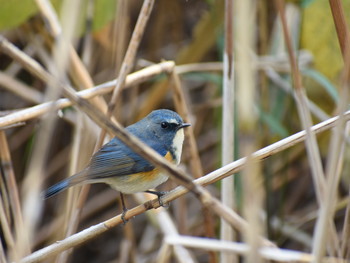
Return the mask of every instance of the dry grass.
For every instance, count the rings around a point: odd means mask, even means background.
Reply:
[[[48,0],[36,0],[39,13],[15,29],[4,32],[0,37],[0,154],[1,166],[0,189],[0,262],[242,262],[348,262],[350,258],[349,152],[348,143],[350,113],[347,109],[350,67],[349,34],[341,1],[329,1],[345,67],[339,80],[333,80],[331,92],[339,93],[338,101],[328,94],[322,100],[309,96],[307,89],[310,82],[303,71],[311,69],[312,55],[296,47],[297,32],[293,26],[298,19],[296,9],[280,0],[255,2],[251,1],[161,1],[147,0],[143,2],[119,0],[113,20],[94,32],[90,23],[97,4],[92,1],[64,1],[59,12],[53,8]],[[141,192],[127,197],[129,222],[123,226],[116,192],[103,185],[76,187],[49,200],[42,200],[40,194],[42,189],[82,169],[92,155],[110,136],[116,136],[145,158],[170,175],[172,179],[160,188],[171,190],[162,200],[171,204],[168,210],[159,206],[158,200]],[[136,121],[158,107],[175,109],[193,127],[187,130],[181,167],[174,167],[122,128]],[[81,30],[80,11],[86,12],[86,29]],[[315,77],[319,84],[312,83],[322,96],[322,79]]]

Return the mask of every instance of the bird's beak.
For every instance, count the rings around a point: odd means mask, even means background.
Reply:
[[[179,128],[177,129],[179,129],[191,126],[191,124],[189,123],[181,123],[183,124],[179,125]]]

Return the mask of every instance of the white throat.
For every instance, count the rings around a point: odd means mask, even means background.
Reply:
[[[174,138],[173,141],[172,147],[176,165],[177,165],[180,163],[182,151],[183,144],[184,138],[184,133],[183,128],[180,128],[176,133]]]

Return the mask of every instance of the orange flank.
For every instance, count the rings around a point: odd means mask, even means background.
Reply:
[[[147,181],[154,181],[159,175],[159,170],[160,169],[156,168],[151,171],[137,173],[132,176],[129,176],[128,180],[127,180],[129,183],[133,181],[135,181],[135,183],[140,180]],[[166,159],[171,162],[175,162],[174,161],[170,152],[169,152],[163,157]]]
[[[164,157],[166,159],[171,162],[172,162],[176,161],[174,160],[172,155],[171,155],[170,151],[168,152],[167,153]]]

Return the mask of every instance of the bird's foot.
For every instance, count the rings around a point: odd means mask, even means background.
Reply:
[[[169,207],[169,203],[164,204],[162,199],[162,195],[163,196],[169,192],[167,191],[154,191],[148,190],[144,192],[150,193],[156,195],[157,195],[159,204],[162,207],[167,208]]]
[[[124,196],[121,192],[120,194],[120,198],[123,210],[121,217],[122,221],[123,221],[123,225],[125,225],[128,221],[125,217],[128,210],[126,207],[125,203]]]
[[[122,222],[123,220],[123,225],[125,225],[129,220],[125,218],[126,214],[128,210],[129,209],[123,208],[123,211],[121,216]]]

